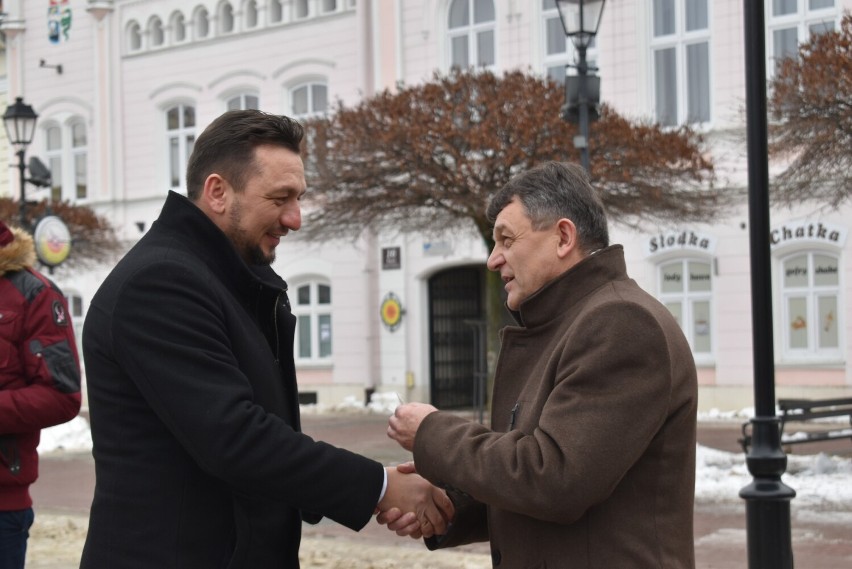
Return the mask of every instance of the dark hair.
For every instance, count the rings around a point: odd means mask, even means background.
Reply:
[[[188,197],[195,202],[200,195],[205,181],[210,174],[217,173],[227,180],[238,191],[242,191],[250,169],[254,167],[254,149],[258,146],[267,144],[284,147],[299,155],[304,128],[296,121],[285,116],[276,115],[257,110],[235,110],[226,112],[213,121],[202,133],[196,141],[188,163],[186,177]]]
[[[491,198],[486,212],[487,218],[493,224],[501,211],[516,197],[522,205],[531,221],[533,229],[538,230],[555,223],[562,218],[570,219],[576,225],[580,246],[584,252],[589,253],[609,245],[609,241],[606,216],[602,202],[591,185],[584,168],[574,164],[555,162],[546,162],[514,177]]]

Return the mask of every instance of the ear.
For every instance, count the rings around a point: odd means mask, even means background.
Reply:
[[[231,196],[230,187],[226,180],[216,173],[212,173],[205,180],[200,199],[202,209],[206,210],[211,217],[223,215],[227,210]]]
[[[561,218],[556,225],[556,230],[558,235],[557,252],[557,256],[561,259],[567,259],[578,254],[579,250],[579,245],[577,237],[577,230],[575,224],[570,220],[566,218]]]

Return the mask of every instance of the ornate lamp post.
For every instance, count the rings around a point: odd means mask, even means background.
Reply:
[[[580,136],[576,137],[574,142],[576,147],[580,149],[582,164],[588,173],[590,166],[588,147],[589,129],[589,68],[586,56],[587,50],[597,33],[603,11],[605,0],[556,0],[556,5],[565,34],[570,38],[578,54],[578,62],[576,66],[579,81],[578,88],[579,120]],[[566,76],[566,85],[569,80]],[[567,101],[569,107],[571,102]]]
[[[26,149],[32,141],[38,116],[30,105],[24,103],[22,97],[16,97],[15,103],[9,106],[3,116],[4,124],[9,142],[17,148],[20,191],[20,223],[22,228],[29,229],[26,217],[26,165],[25,161]]]

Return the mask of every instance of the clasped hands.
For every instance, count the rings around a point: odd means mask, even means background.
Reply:
[[[379,514],[376,520],[401,536],[409,536],[415,539],[444,534],[454,515],[454,506],[444,491],[436,487],[418,475],[413,462],[408,462],[393,468],[387,468],[388,478],[387,490],[383,499],[378,506]],[[388,436],[396,441],[409,452],[413,449],[416,433],[424,417],[437,409],[428,404],[412,403],[399,406],[389,421]]]

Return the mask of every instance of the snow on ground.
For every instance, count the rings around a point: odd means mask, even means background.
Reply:
[[[796,491],[797,495],[794,502],[797,508],[842,512],[846,515],[852,515],[852,459],[824,454],[811,455],[788,455],[787,471],[781,480]],[[726,502],[738,503],[740,490],[753,480],[746,467],[744,454],[726,452],[698,445],[696,463],[696,502],[709,504]],[[66,451],[70,452],[91,450],[92,444],[88,422],[82,417],[78,417],[68,423],[43,430],[39,452],[45,453]],[[335,406],[306,405],[302,407],[303,414],[342,413],[369,413],[390,415],[402,399],[394,392],[374,394],[370,404],[366,405],[352,397]],[[754,412],[751,408],[739,411],[725,412],[714,410],[699,415],[699,421],[713,421],[746,422]]]

